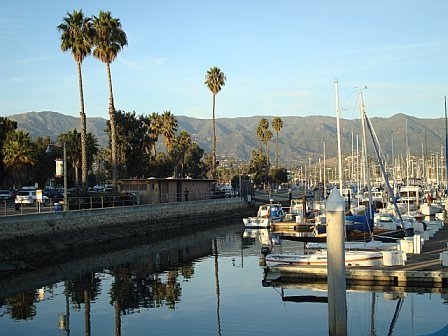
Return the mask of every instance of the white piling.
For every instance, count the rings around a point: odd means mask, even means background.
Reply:
[[[334,188],[330,194],[326,202],[327,234],[327,249],[328,297],[328,308],[329,330],[329,335],[336,336],[347,335],[346,281],[345,258],[345,203],[337,188]]]

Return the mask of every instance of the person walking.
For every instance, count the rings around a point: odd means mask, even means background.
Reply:
[[[187,187],[185,187],[184,192],[185,201],[189,201],[188,200],[189,191]]]

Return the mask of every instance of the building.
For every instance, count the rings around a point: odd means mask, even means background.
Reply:
[[[118,191],[122,193],[138,193],[142,204],[152,204],[185,201],[192,201],[214,198],[214,187],[217,180],[197,179],[155,178],[148,178],[146,179],[121,179],[117,180]]]

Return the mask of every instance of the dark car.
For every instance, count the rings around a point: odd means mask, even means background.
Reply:
[[[63,198],[63,195],[56,189],[45,189],[43,193],[43,194],[49,198],[53,199],[58,198]]]

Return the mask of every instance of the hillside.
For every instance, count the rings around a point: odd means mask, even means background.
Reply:
[[[322,156],[323,144],[325,140],[327,159],[336,156],[337,150],[336,121],[335,117],[319,116],[297,117],[296,116],[282,117],[284,125],[279,134],[279,160],[287,164],[296,164],[300,162],[307,162],[310,156],[314,162]],[[382,147],[383,151],[386,155],[391,155],[393,138],[394,154],[405,153],[406,141],[406,119],[408,124],[408,141],[412,155],[422,155],[422,148],[428,153],[440,152],[445,140],[445,122],[443,118],[433,119],[422,119],[401,114],[397,114],[389,118],[372,118],[371,120]],[[217,153],[220,158],[238,158],[244,161],[248,161],[252,150],[260,147],[260,143],[255,134],[255,129],[262,116],[235,118],[220,118],[216,119],[217,145]],[[29,132],[32,137],[43,136],[49,136],[54,140],[59,134],[75,128],[79,128],[79,118],[69,116],[56,112],[32,112],[12,115],[7,118],[17,121],[19,128]],[[211,152],[211,120],[177,116],[180,130],[187,130],[203,149],[207,152]],[[362,127],[359,119],[350,120],[341,119],[343,153],[348,156],[352,151],[352,133],[354,150],[356,150],[357,136],[360,149]],[[99,145],[104,147],[107,143],[107,136],[104,131],[107,120],[100,118],[87,118],[87,129],[97,137]],[[271,158],[275,156],[275,130],[270,148]],[[372,146],[369,138],[370,151],[372,151]],[[265,117],[272,122],[273,117]]]

